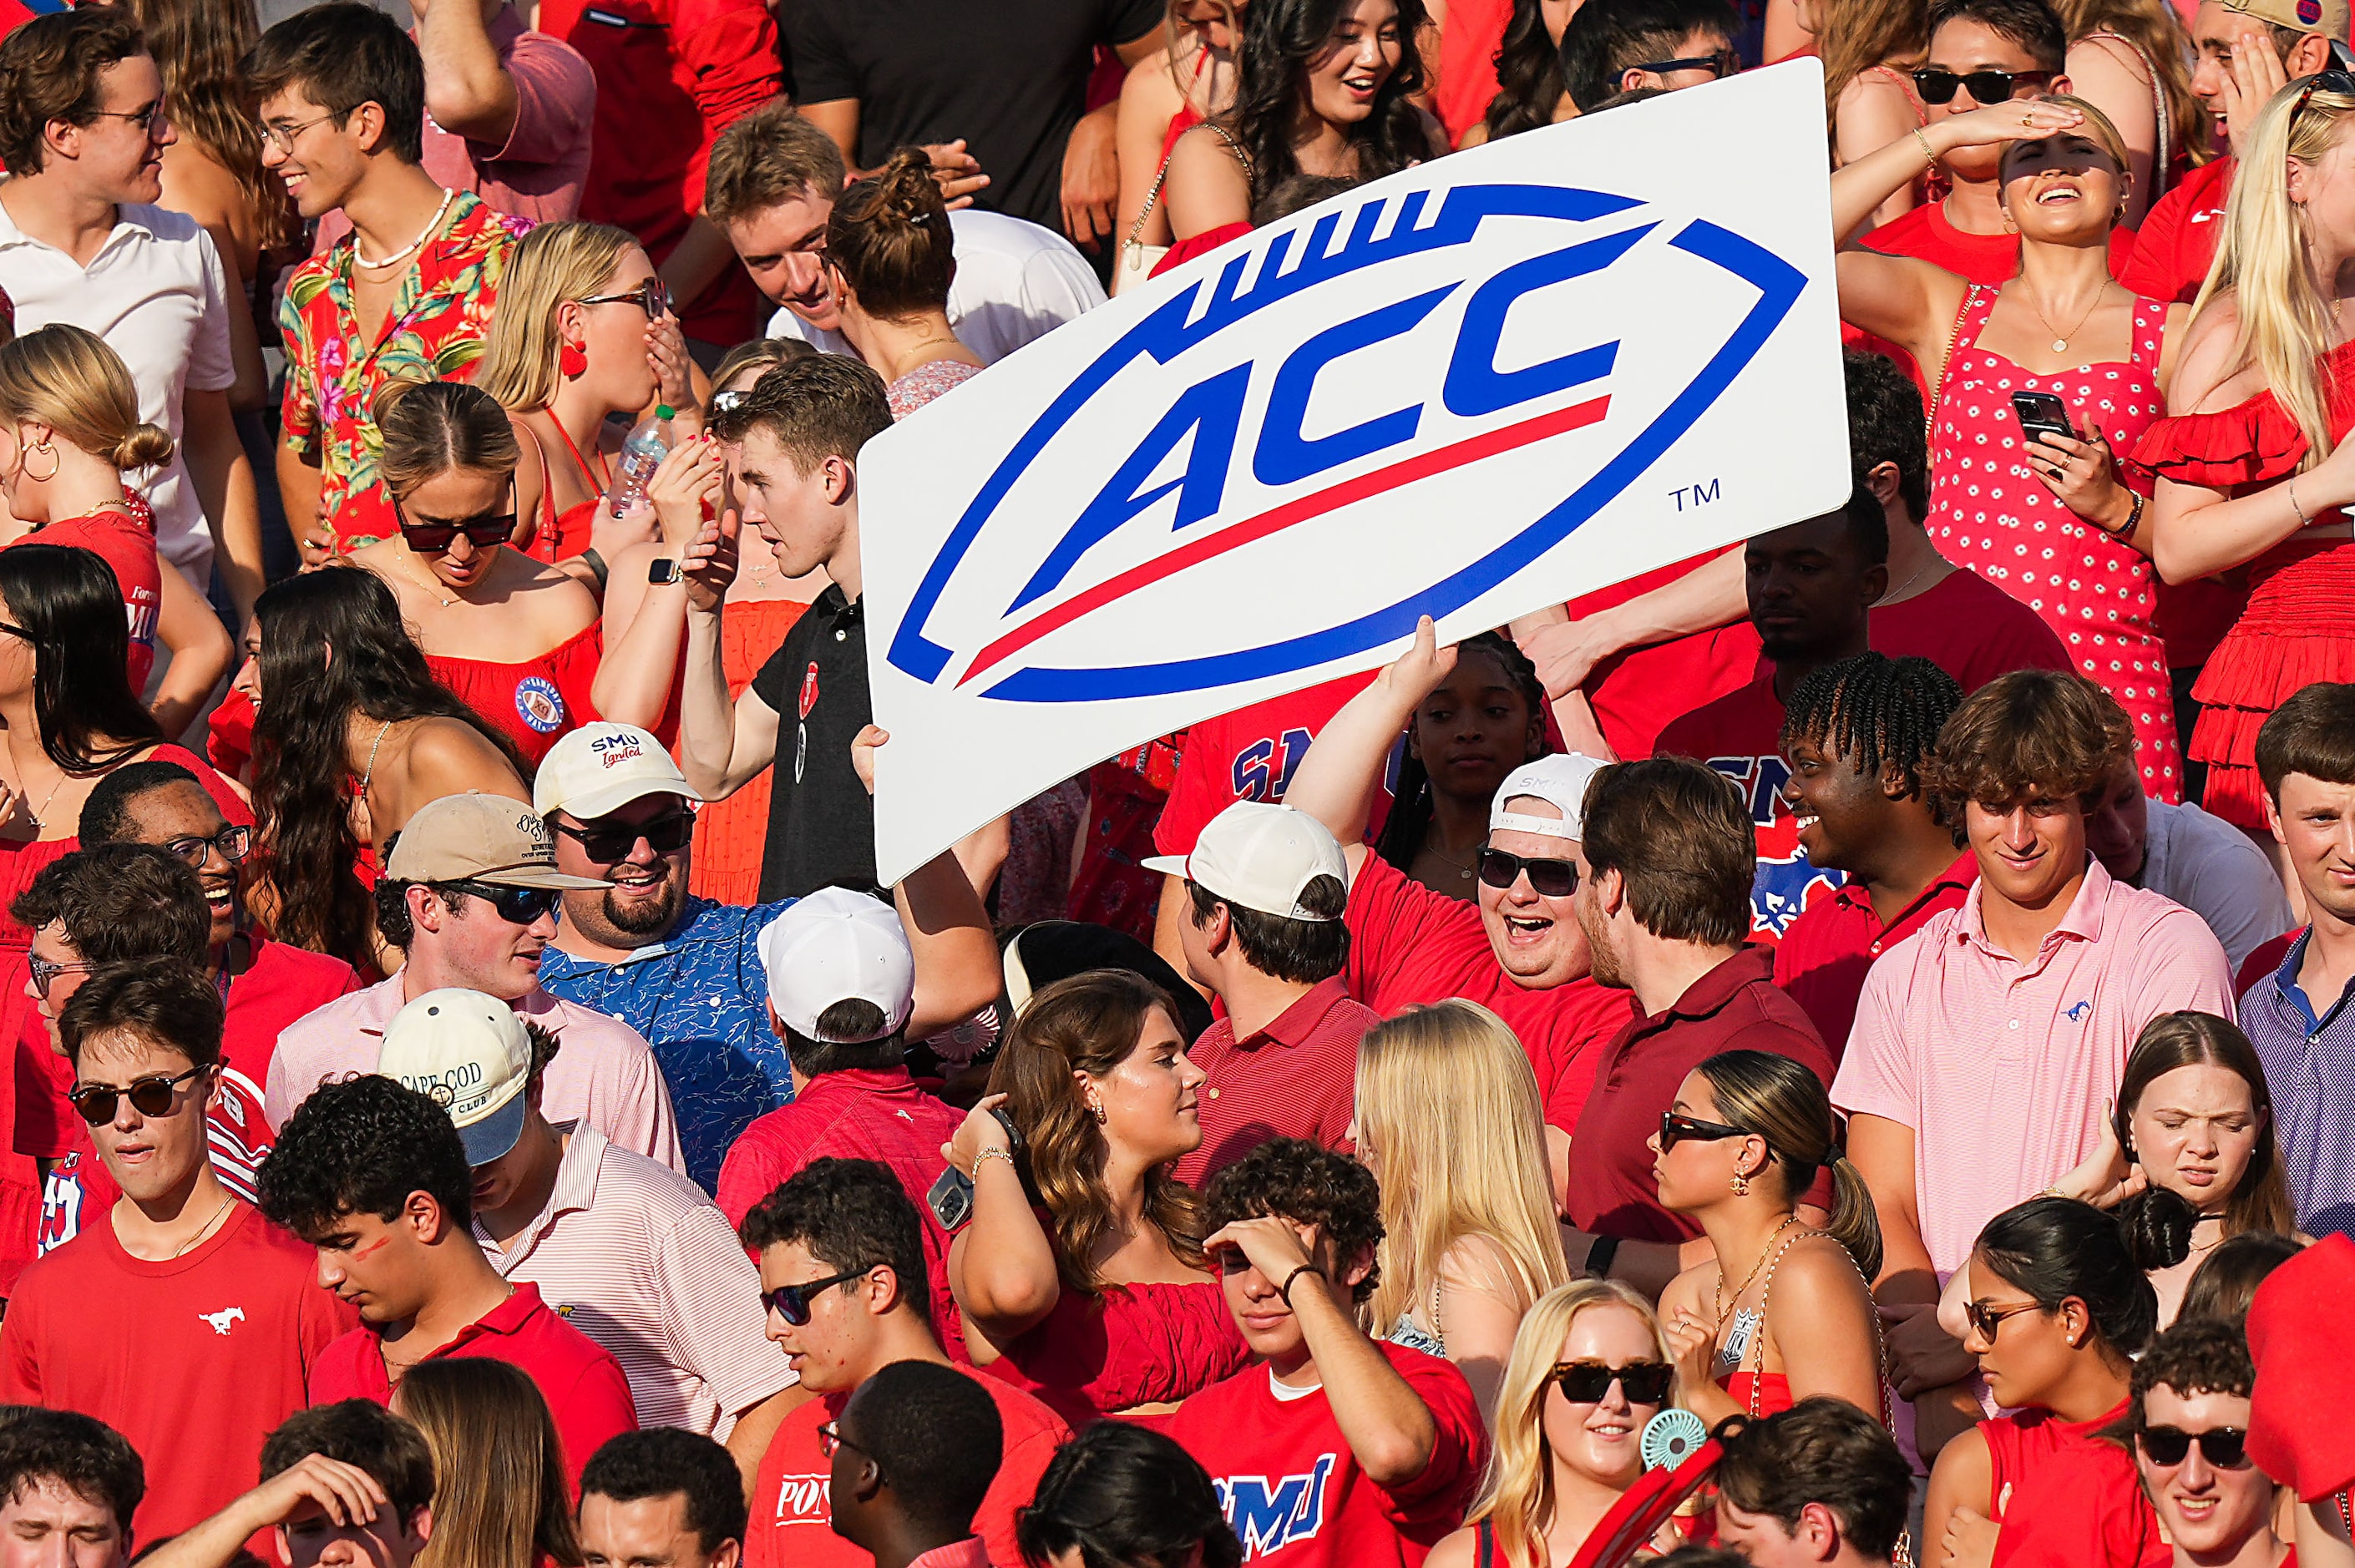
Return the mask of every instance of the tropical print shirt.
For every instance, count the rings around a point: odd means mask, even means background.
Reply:
[[[468,192],[457,192],[437,238],[427,242],[405,275],[378,339],[365,344],[353,305],[355,238],[349,234],[300,266],[290,277],[280,315],[288,365],[282,416],[282,439],[299,456],[322,469],[319,534],[341,555],[397,532],[391,502],[377,473],[382,440],[370,415],[376,395],[390,380],[464,380],[471,376],[483,353],[500,279],[514,245],[532,224],[499,212]]]

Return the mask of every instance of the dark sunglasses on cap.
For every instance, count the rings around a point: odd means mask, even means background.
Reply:
[[[579,842],[589,859],[600,863],[618,863],[628,858],[642,837],[656,854],[670,854],[685,847],[690,841],[696,817],[689,811],[681,811],[641,824],[606,827],[555,825],[554,831]]]
[[[1726,1124],[1702,1120],[1671,1111],[1662,1112],[1657,1141],[1664,1152],[1683,1140],[1710,1142],[1752,1136],[1747,1130]]]
[[[1577,864],[1565,859],[1519,856],[1501,850],[1484,848],[1478,853],[1477,866],[1481,882],[1495,889],[1509,889],[1525,872],[1533,891],[1541,896],[1557,897],[1572,895],[1580,883]]]
[[[2145,1454],[2156,1464],[2170,1467],[2183,1462],[2195,1441],[2208,1463],[2219,1468],[2238,1469],[2247,1463],[2244,1430],[2222,1426],[2192,1433],[2171,1425],[2147,1426],[2138,1436]]]
[[[854,1270],[811,1281],[786,1285],[762,1292],[761,1298],[765,1310],[773,1311],[788,1324],[798,1327],[807,1325],[811,1319],[811,1299],[825,1289],[865,1277],[868,1270]]]
[[[2291,114],[2292,121],[2305,110],[2312,95],[2318,90],[2355,97],[2355,74],[2335,68],[2314,73],[2305,79]]]
[[[2055,73],[2044,70],[2012,72],[1988,69],[1962,73],[1934,68],[1923,68],[1911,72],[1919,94],[1926,104],[1943,105],[1954,100],[1958,88],[1966,89],[1975,103],[1984,106],[2009,101],[2019,84],[2040,89],[2048,84]]]
[[[1657,1405],[1666,1402],[1671,1384],[1673,1370],[1669,1363],[1655,1361],[1634,1361],[1614,1367],[1594,1359],[1555,1363],[1545,1381],[1559,1384],[1565,1399],[1575,1404],[1595,1404],[1604,1399],[1612,1383],[1617,1381],[1630,1404]]]
[[[449,885],[456,891],[477,897],[492,905],[501,920],[518,926],[529,926],[554,909],[560,899],[558,890],[460,880]]]
[[[651,320],[667,315],[671,309],[671,296],[666,284],[658,277],[649,277],[635,289],[619,293],[585,297],[576,302],[585,305],[607,303],[631,303],[639,306]]]
[[[122,1088],[104,1085],[78,1086],[66,1097],[88,1125],[98,1126],[113,1121],[120,1099],[127,1097],[135,1110],[144,1117],[160,1118],[174,1110],[176,1086],[212,1070],[210,1065],[197,1066],[178,1075],[144,1076]]]

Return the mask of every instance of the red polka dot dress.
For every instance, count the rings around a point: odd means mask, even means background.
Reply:
[[[1929,535],[1947,559],[1974,569],[2034,609],[2056,630],[2082,673],[2108,689],[2133,721],[2145,793],[2173,803],[2180,799],[2179,756],[2163,641],[2154,623],[2158,582],[2151,562],[2067,508],[2027,465],[2024,437],[2009,398],[2017,391],[2048,392],[2058,396],[2073,415],[2087,415],[2121,455],[2167,410],[2157,379],[2167,307],[2162,302],[2138,298],[2134,304],[2131,361],[2094,364],[2056,375],[2033,375],[1976,343],[1997,300],[1996,288],[1975,284],[1965,301],[1934,421]]]

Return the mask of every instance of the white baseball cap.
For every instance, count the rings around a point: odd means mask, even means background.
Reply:
[[[1335,836],[1313,816],[1284,805],[1244,800],[1231,803],[1204,827],[1190,855],[1152,857],[1140,863],[1147,869],[1184,877],[1233,906],[1280,917],[1326,921],[1338,916],[1313,914],[1299,902],[1310,881],[1328,875],[1348,885],[1348,863]]]
[[[580,822],[599,818],[647,795],[666,794],[698,802],[703,800],[658,739],[648,731],[634,726],[600,721],[571,730],[552,747],[538,768],[533,792],[533,809],[545,818],[561,809]]]
[[[819,1016],[837,1002],[856,998],[872,1002],[884,1014],[884,1026],[861,1040],[881,1039],[901,1028],[912,1009],[914,962],[911,948],[895,911],[874,897],[838,887],[818,889],[792,905],[762,932],[756,944],[766,971],[769,1000],[779,1019],[797,1033],[814,1039],[834,1039],[817,1029]]]
[[[1516,831],[1576,841],[1582,837],[1583,800],[1593,776],[1608,765],[1579,753],[1554,754],[1525,764],[1508,776],[1494,796],[1489,831]],[[1508,801],[1516,799],[1540,800],[1555,806],[1562,812],[1560,821],[1508,811]]]
[[[404,1006],[385,1031],[377,1071],[437,1100],[457,1127],[471,1166],[485,1165],[513,1150],[524,1125],[532,1051],[526,1027],[506,1002],[474,990],[444,988],[425,992]]]

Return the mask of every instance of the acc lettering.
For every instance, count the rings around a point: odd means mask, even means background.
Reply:
[[[784,1476],[780,1482],[773,1518],[778,1525],[806,1524],[827,1525],[830,1520],[827,1475],[805,1475]]]
[[[1325,1520],[1326,1492],[1337,1456],[1329,1453],[1319,1457],[1311,1472],[1280,1477],[1273,1484],[1264,1477],[1235,1476],[1214,1481],[1223,1512],[1243,1546],[1245,1560],[1270,1554],[1286,1546],[1317,1536]]]
[[[1317,334],[1295,349],[1277,372],[1254,455],[1252,471],[1261,483],[1275,487],[1292,483],[1413,439],[1423,406],[1415,403],[1343,430],[1312,440],[1302,429],[1317,376],[1330,362],[1411,331],[1461,284],[1455,283],[1391,303]]]
[[[1304,728],[1293,728],[1273,740],[1262,737],[1239,751],[1232,765],[1231,782],[1234,800],[1281,803],[1292,777],[1313,740],[1313,733]]]

